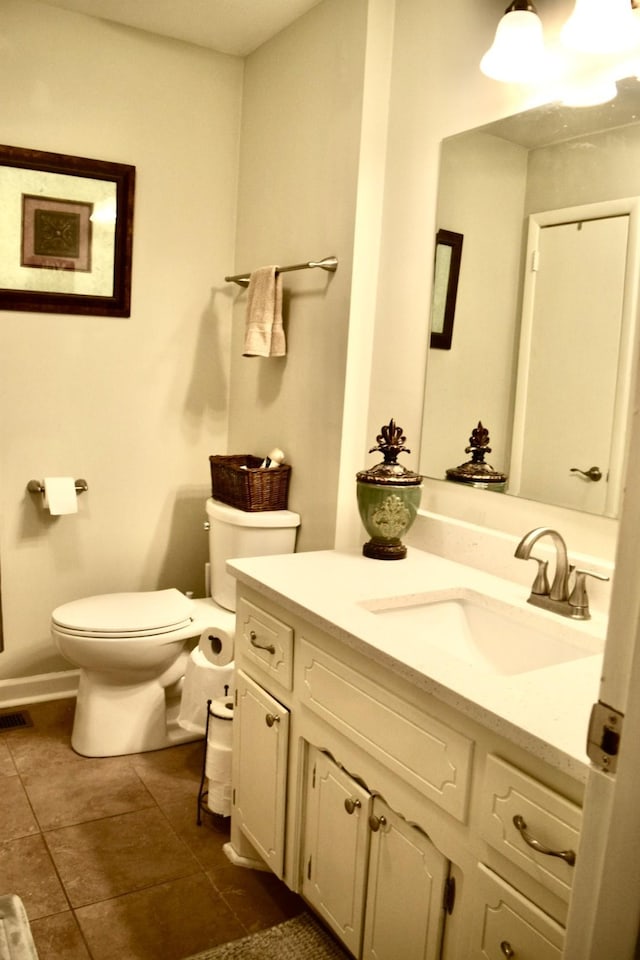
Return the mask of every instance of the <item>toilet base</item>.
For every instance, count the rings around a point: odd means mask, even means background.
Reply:
[[[80,675],[71,742],[73,750],[84,757],[111,757],[152,751],[202,739],[202,735],[185,730],[177,722],[180,705],[181,681],[166,687],[155,681],[124,685],[113,681],[113,676],[82,669]]]

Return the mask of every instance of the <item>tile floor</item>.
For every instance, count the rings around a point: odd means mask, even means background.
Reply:
[[[27,911],[40,960],[182,960],[192,954],[281,922],[304,909],[303,903],[271,874],[234,867],[221,850],[229,835],[225,821],[204,813],[202,826],[196,826],[197,800],[204,742],[120,758],[86,759],[74,753],[69,742],[75,701],[61,700],[27,706],[34,726],[0,732],[0,892],[20,895]]]

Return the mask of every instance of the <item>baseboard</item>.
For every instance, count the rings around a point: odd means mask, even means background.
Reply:
[[[26,704],[67,698],[76,697],[78,689],[80,670],[70,670],[23,677],[0,680],[0,708],[18,706]]]
[[[237,853],[233,844],[229,841],[223,845],[223,852],[231,863],[236,866],[266,872],[271,872],[270,869],[262,859],[258,858],[255,859],[243,856]]]

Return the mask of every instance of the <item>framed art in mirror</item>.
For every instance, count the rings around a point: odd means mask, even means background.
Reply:
[[[463,243],[463,234],[441,229],[436,234],[433,294],[432,298],[430,348],[447,349],[451,348]]]
[[[119,163],[0,145],[0,208],[3,212],[0,228],[0,309],[125,317],[130,315],[135,167]]]

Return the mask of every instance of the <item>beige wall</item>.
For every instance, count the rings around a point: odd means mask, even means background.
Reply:
[[[246,63],[238,198],[237,271],[250,270],[260,265],[297,263],[334,254],[340,261],[335,275],[316,270],[284,274],[285,301],[284,312],[288,349],[286,358],[269,359],[241,357],[247,293],[237,292],[232,344],[229,452],[262,455],[275,445],[283,448],[292,467],[289,506],[303,516],[297,549],[329,548],[334,542],[349,317],[367,20],[367,0],[326,0],[250,56]]]
[[[229,379],[230,298],[222,278],[232,265],[242,69],[240,60],[58,10],[31,0],[1,0],[0,119],[3,143],[133,164],[137,172],[131,318],[122,319],[13,312],[0,312],[0,515],[5,651],[0,657],[0,678],[45,672],[62,665],[50,646],[48,625],[51,609],[68,599],[100,592],[173,586],[202,592],[207,543],[203,529],[203,503],[208,491],[208,454],[226,446]],[[27,481],[49,475],[85,477],[90,490],[79,498],[79,514],[53,520],[25,490]]]

